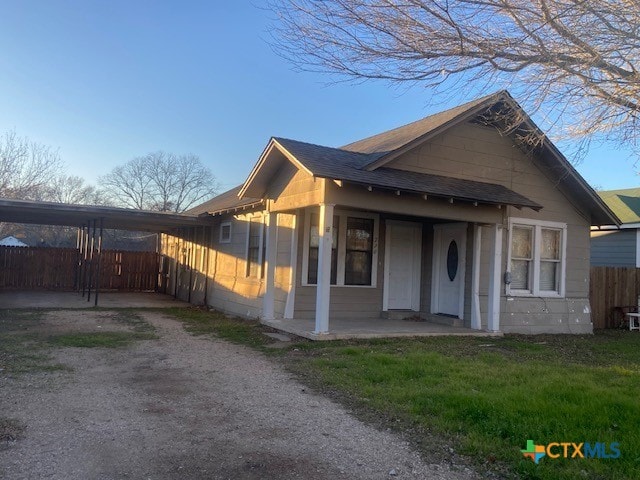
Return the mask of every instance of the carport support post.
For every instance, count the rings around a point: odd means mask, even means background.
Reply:
[[[313,333],[318,335],[329,333],[329,315],[330,293],[331,265],[331,261],[333,230],[333,222],[334,204],[320,204],[319,221],[319,231],[318,265],[316,297],[315,329]]]
[[[82,288],[82,271],[83,261],[82,261],[84,234],[84,224],[82,227],[78,227],[77,236],[77,259],[76,276],[75,287],[79,293]]]
[[[264,252],[266,262],[265,263],[266,270],[265,275],[265,290],[263,298],[263,314],[262,316],[264,320],[273,320],[275,316],[275,273],[277,250],[277,213],[270,212],[267,218],[266,233],[266,252]]]
[[[494,236],[491,248],[490,271],[488,301],[487,330],[491,332],[498,332],[500,327],[500,297],[502,282],[502,260],[503,226],[496,223],[493,227]]]
[[[97,251],[97,256],[96,279],[96,286],[95,293],[94,306],[98,306],[98,299],[100,287],[100,269],[102,250],[103,228],[103,219],[101,216],[100,221],[100,228],[98,240]]]
[[[85,227],[83,224],[83,236],[84,242],[82,257],[82,296],[85,296],[87,280],[87,268],[88,252],[89,234],[89,230],[90,220],[87,225],[85,231]]]
[[[93,228],[91,233],[91,237],[89,259],[89,269],[88,290],[87,301],[90,301],[91,297],[91,289],[93,281],[93,262],[95,242],[96,224],[97,220],[93,219]],[[89,223],[91,226],[91,221]]]

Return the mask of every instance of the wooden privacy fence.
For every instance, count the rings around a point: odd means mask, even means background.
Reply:
[[[70,248],[28,247],[8,247],[0,246],[0,288],[73,290],[79,288],[81,275],[88,283],[90,267],[93,279],[92,284],[95,289],[97,269],[97,257],[81,266],[78,250]],[[154,252],[147,252],[112,250],[103,250],[100,262],[100,290],[137,291],[153,291],[157,289],[158,279],[158,254]]]
[[[615,328],[620,327],[621,315],[613,312],[615,307],[638,305],[638,295],[640,295],[640,269],[623,267],[591,267],[590,276],[590,302],[592,313],[592,321],[595,328]]]

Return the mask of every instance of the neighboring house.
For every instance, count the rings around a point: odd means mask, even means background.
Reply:
[[[597,192],[603,200],[622,222],[621,226],[615,225],[600,225],[591,227],[591,266],[640,267],[640,188],[604,191]]]
[[[27,247],[28,245],[20,240],[13,236],[8,236],[1,239],[0,240],[0,246],[21,247]]]
[[[194,214],[214,216],[214,228],[191,229],[162,236],[162,252],[173,260],[164,265],[172,294],[234,314],[260,318],[267,324],[273,319],[308,319],[317,335],[331,331],[331,321],[358,319],[372,324],[395,313],[482,330],[525,333],[592,333],[589,299],[589,226],[619,223],[618,219],[506,92],[500,92],[337,149],[281,138],[272,137],[244,184],[190,211]],[[505,135],[496,125],[507,111],[520,116],[521,124]],[[532,147],[517,139],[530,138],[531,131],[538,134]]]

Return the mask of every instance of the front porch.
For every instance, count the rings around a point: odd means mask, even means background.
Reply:
[[[468,336],[489,337],[502,336],[502,332],[490,332],[468,328],[445,325],[431,322],[376,318],[368,319],[353,318],[349,319],[335,319],[330,320],[331,330],[327,333],[318,334],[314,333],[316,326],[315,321],[311,319],[281,319],[271,320],[263,319],[261,323],[281,331],[312,340],[372,339],[377,338],[406,337],[451,336]]]

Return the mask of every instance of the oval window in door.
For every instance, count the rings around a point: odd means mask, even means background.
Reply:
[[[458,248],[455,240],[452,240],[448,248],[447,257],[447,271],[450,281],[454,281],[457,274],[458,266],[458,259],[459,257],[458,252]]]

